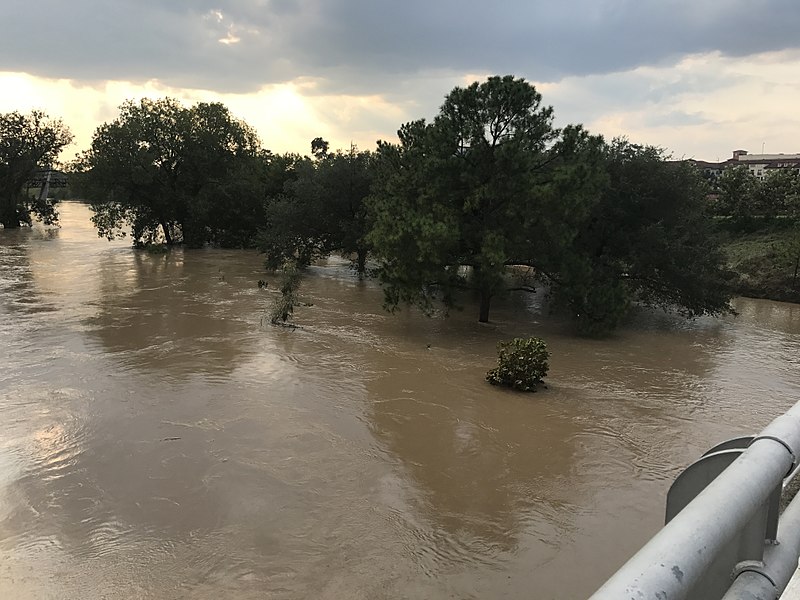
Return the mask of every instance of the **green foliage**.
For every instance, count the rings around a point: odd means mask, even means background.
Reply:
[[[796,216],[798,205],[798,196],[800,196],[800,177],[794,169],[776,169],[768,171],[766,176],[755,186],[753,202],[756,210],[765,221],[769,222],[777,217]]]
[[[549,369],[548,359],[550,355],[543,340],[536,338],[516,338],[510,341],[498,343],[498,366],[487,373],[486,380],[495,385],[507,386],[519,391],[530,392],[536,391],[536,386],[542,383]]]
[[[121,105],[119,118],[99,127],[94,135],[91,147],[74,166],[81,172],[82,192],[91,202],[99,235],[111,238],[122,235],[128,225],[135,244],[146,244],[163,241],[170,244],[183,242],[191,246],[200,246],[206,243],[237,247],[252,245],[258,225],[263,221],[263,193],[267,154],[260,149],[257,135],[248,125],[234,118],[223,104],[215,103],[199,103],[187,109],[176,100],[168,99],[129,101]]]
[[[726,218],[723,222],[726,228],[736,231],[751,232],[773,226],[773,221],[783,219],[797,220],[800,216],[800,173],[794,169],[784,168],[769,170],[763,179],[759,179],[752,175],[746,166],[740,166],[725,170],[717,182],[718,196],[714,206],[715,214]]]
[[[320,160],[327,156],[328,151],[329,147],[329,143],[321,137],[316,137],[311,142],[311,148],[312,154],[316,159]]]
[[[360,276],[365,275],[367,254],[370,248],[364,237],[368,226],[365,202],[373,178],[372,153],[359,151],[353,146],[349,152],[328,153],[326,143],[317,137],[311,145],[318,149],[316,160],[298,157],[286,163],[292,174],[286,178],[282,189],[271,199],[267,208],[267,227],[260,232],[259,247],[266,255],[268,268],[275,268],[288,259],[296,260],[301,267],[309,264],[314,260],[334,252],[355,256],[355,266]]]
[[[270,270],[276,270],[288,261],[294,261],[301,267],[307,266],[317,258],[325,254],[325,232],[319,217],[322,210],[322,192],[316,179],[316,167],[310,159],[298,156],[283,158],[286,171],[283,185],[276,195],[270,198],[266,210],[266,227],[259,232],[258,247],[266,256],[266,267]]]
[[[366,274],[366,259],[371,248],[366,239],[369,223],[366,202],[374,179],[374,156],[371,152],[359,150],[353,145],[348,152],[337,151],[333,154],[328,154],[317,165],[317,178],[322,191],[322,209],[320,217],[327,230],[326,250],[354,257],[353,266],[361,278]]]
[[[759,182],[750,172],[745,165],[725,170],[716,182],[719,193],[715,206],[715,213],[729,217],[733,226],[740,229],[752,228],[755,214],[757,209],[755,199]]]
[[[270,311],[270,322],[273,324],[286,324],[291,318],[293,314],[294,308],[299,302],[297,294],[301,279],[301,274],[296,261],[285,261],[281,269],[280,284],[280,295],[276,296]]]
[[[700,174],[687,163],[667,161],[660,149],[632,144],[624,140],[615,140],[606,149],[605,170],[609,179],[588,213],[579,225],[569,253],[562,255],[554,269],[554,292],[561,305],[569,310],[583,333],[597,336],[616,326],[632,303],[677,309],[689,317],[705,314],[720,314],[728,311],[733,275],[725,269],[725,260],[707,208],[707,186]]]
[[[508,76],[495,78],[450,92],[433,124],[421,120],[405,124],[398,133],[400,144],[378,143],[376,184],[369,204],[373,226],[368,238],[381,261],[378,273],[384,288],[387,308],[394,309],[401,303],[415,304],[428,312],[438,298],[450,306],[456,289],[477,289],[481,298],[479,320],[488,321],[490,299],[506,290],[504,275],[509,264],[539,267],[571,243],[572,222],[584,214],[603,176],[597,169],[602,139],[590,136],[578,126],[559,132],[552,127],[552,109],[541,106],[541,96],[527,81]]]
[[[782,249],[782,254],[785,262],[789,262],[790,268],[787,272],[791,271],[791,278],[789,287],[794,294],[795,300],[800,300],[800,280],[797,279],[800,274],[800,225],[796,224]]]
[[[370,202],[372,229],[368,237],[380,262],[379,275],[384,288],[386,307],[392,310],[402,303],[413,304],[430,313],[438,299],[451,306],[457,289],[476,289],[480,296],[479,321],[488,321],[491,299],[508,289],[507,267],[526,266],[551,287],[556,305],[567,309],[585,333],[600,334],[616,326],[633,302],[678,309],[689,316],[729,311],[730,282],[706,206],[707,184],[689,164],[667,161],[660,149],[634,145],[620,139],[609,144],[576,126],[553,129],[551,108],[542,107],[540,94],[525,81],[507,75],[452,90],[432,124],[421,120],[405,124],[398,133],[400,144],[379,142],[374,190]],[[530,283],[513,289],[532,290]]]
[[[55,162],[62,149],[72,141],[72,135],[62,121],[50,118],[40,110],[24,114],[15,111],[0,115],[0,223],[6,228],[17,228],[22,223],[30,224],[33,216],[48,224],[54,224],[58,217],[53,201],[47,198],[29,197],[23,190],[26,183],[38,169],[45,168]]]

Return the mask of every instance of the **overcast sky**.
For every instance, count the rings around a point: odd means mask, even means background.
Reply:
[[[493,74],[514,74],[533,82],[554,110],[557,124],[582,123],[592,132],[665,147],[677,157],[723,160],[737,147],[755,152],[800,152],[800,2],[796,0],[575,0],[559,3],[530,0],[426,0],[60,0],[5,0],[0,21],[0,112],[40,108],[63,119],[77,136],[67,158],[88,146],[95,126],[114,119],[123,100],[169,95],[190,104],[200,100],[219,100],[257,129],[266,148],[309,153],[311,138],[324,136],[335,149],[353,143],[372,150],[377,139],[394,139],[397,128],[408,120],[433,117],[449,90]]]

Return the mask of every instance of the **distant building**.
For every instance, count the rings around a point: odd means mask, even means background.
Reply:
[[[745,150],[734,150],[731,158],[721,162],[710,162],[690,159],[690,161],[710,179],[715,179],[720,176],[725,169],[740,166],[746,166],[751,174],[761,181],[771,170],[780,169],[790,169],[800,172],[800,154],[750,154]]]

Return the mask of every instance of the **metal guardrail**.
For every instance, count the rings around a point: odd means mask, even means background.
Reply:
[[[679,476],[670,491],[667,504],[667,525],[658,533],[592,596],[590,600],[772,600],[779,597],[797,567],[800,550],[800,494],[779,517],[777,504],[784,481],[800,464],[800,401],[787,412],[774,420],[761,434],[750,439],[740,438],[719,445],[711,450]]]

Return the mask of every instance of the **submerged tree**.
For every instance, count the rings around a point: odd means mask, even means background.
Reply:
[[[300,267],[306,266],[316,259],[336,252],[355,256],[354,263],[358,274],[364,276],[369,245],[365,237],[368,229],[367,214],[365,203],[373,178],[372,153],[359,151],[354,146],[347,152],[327,153],[327,142],[317,137],[311,144],[317,159],[298,158],[291,163],[292,176],[288,177],[281,192],[270,200],[267,210],[267,225],[261,233],[259,246],[267,256],[267,267],[275,269],[287,260],[295,260]]]
[[[321,211],[321,192],[318,188],[315,175],[315,165],[311,159],[294,155],[285,155],[281,162],[285,171],[281,179],[282,183],[268,199],[265,224],[258,236],[258,247],[266,256],[266,267],[271,270],[277,270],[289,260],[301,267],[308,266],[314,259],[325,254],[325,231],[321,227],[319,216]]]
[[[322,210],[320,217],[328,231],[327,250],[354,257],[354,267],[360,277],[365,276],[367,256],[371,248],[366,238],[369,227],[366,200],[369,195],[374,176],[374,156],[371,152],[359,150],[352,145],[348,152],[337,151],[333,154],[328,154],[318,163],[316,176],[322,191]]]
[[[489,78],[486,82],[452,90],[437,116],[430,125],[421,120],[405,124],[399,132],[400,144],[379,142],[376,187],[370,204],[374,226],[369,237],[381,261],[379,273],[390,309],[403,302],[430,309],[435,298],[452,305],[454,289],[475,289],[480,297],[479,321],[488,321],[491,299],[506,289],[506,268],[510,265],[523,265],[540,269],[572,239],[572,223],[584,213],[601,179],[599,164],[601,139],[590,136],[578,126],[560,132],[552,127],[552,108],[541,106],[541,96],[527,81],[509,76]]]
[[[46,224],[52,224],[58,219],[53,200],[46,198],[31,198],[24,191],[25,184],[40,169],[46,168],[54,162],[60,153],[72,140],[72,135],[61,120],[52,119],[39,110],[24,114],[15,111],[0,115],[0,223],[6,228],[17,228],[23,223],[30,224],[33,216],[40,219]]]
[[[632,302],[676,309],[688,316],[723,313],[730,310],[731,282],[708,209],[706,182],[689,163],[667,161],[660,149],[632,144],[624,140],[616,140],[606,147],[605,171],[609,179],[579,227],[570,252],[555,266],[554,289],[557,300],[568,309],[585,333],[601,333],[617,324]]]
[[[295,261],[288,260],[281,266],[279,283],[280,289],[280,294],[274,298],[270,311],[270,322],[274,325],[285,325],[292,318],[295,306],[299,303],[297,292],[299,288],[301,280],[301,274]]]
[[[95,132],[91,147],[77,164],[84,174],[85,192],[91,201],[98,233],[109,238],[124,233],[123,228],[130,225],[134,242],[140,244],[162,239],[168,244],[183,242],[195,246],[208,242],[237,246],[249,245],[262,218],[263,202],[262,180],[264,157],[255,132],[245,123],[234,118],[224,105],[217,103],[200,103],[188,109],[172,98],[156,100],[127,101],[120,109],[120,115],[114,122],[102,124]]]

